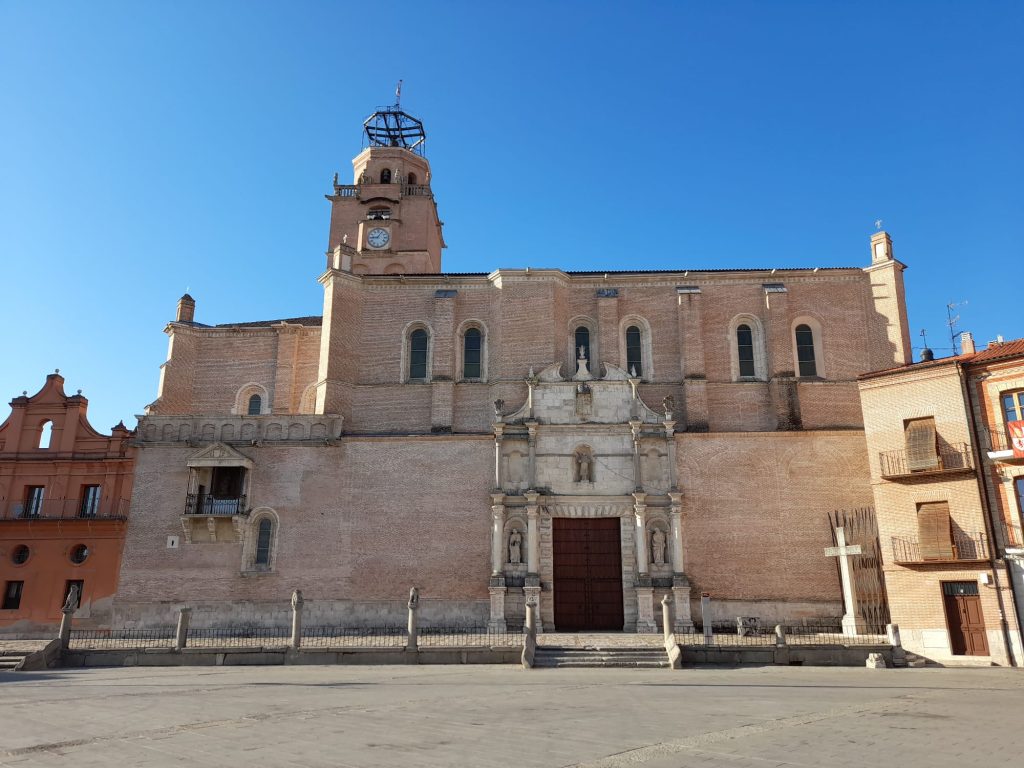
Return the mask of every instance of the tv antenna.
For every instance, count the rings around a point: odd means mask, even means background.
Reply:
[[[956,338],[958,334],[956,329],[960,319],[960,314],[954,314],[958,307],[967,305],[968,301],[960,302],[951,302],[947,304],[947,323],[949,330],[952,347],[954,356],[958,354],[957,343]]]

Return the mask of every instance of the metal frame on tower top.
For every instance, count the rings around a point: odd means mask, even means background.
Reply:
[[[399,103],[392,106],[378,108],[373,114],[364,121],[364,138],[365,146],[374,147],[398,147],[410,150],[424,157],[426,135],[421,121],[400,110]]]

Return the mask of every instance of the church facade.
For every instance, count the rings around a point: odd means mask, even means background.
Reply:
[[[380,111],[367,121],[368,146],[354,158],[353,184],[333,184],[328,250],[319,281],[325,290],[322,315],[205,326],[193,298],[184,296],[166,330],[170,340],[156,399],[140,419],[132,511],[112,623],[131,627],[172,623],[178,606],[190,605],[195,625],[285,624],[292,590],[303,589],[312,623],[379,626],[400,623],[408,590],[418,586],[425,623],[521,626],[527,601],[537,602],[542,629],[654,631],[661,619],[656,603],[669,594],[678,630],[690,627],[702,593],[709,593],[716,619],[755,615],[766,622],[841,616],[844,608],[835,563],[822,553],[831,542],[830,511],[871,505],[872,495],[857,376],[911,362],[902,276],[887,233],[875,233],[863,268],[582,272],[527,268],[449,275],[440,268],[444,242],[419,122],[395,108]]]

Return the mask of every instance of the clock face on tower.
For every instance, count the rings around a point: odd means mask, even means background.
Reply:
[[[372,228],[367,235],[367,242],[370,247],[375,248],[384,248],[389,243],[390,237],[388,230],[381,228]]]

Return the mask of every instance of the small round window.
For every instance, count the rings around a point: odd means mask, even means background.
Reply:
[[[71,550],[70,557],[71,562],[75,564],[83,564],[89,556],[90,552],[87,546],[82,544],[76,546]]]
[[[29,559],[30,553],[29,547],[25,545],[19,545],[13,549],[11,557],[13,563],[17,565],[24,564]]]

